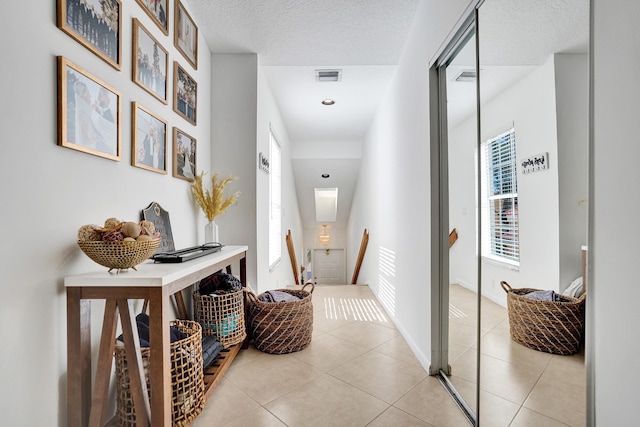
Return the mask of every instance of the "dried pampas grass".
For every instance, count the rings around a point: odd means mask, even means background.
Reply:
[[[229,207],[237,202],[240,192],[237,192],[226,198],[224,196],[224,190],[227,184],[237,179],[236,177],[228,177],[218,181],[218,173],[214,173],[211,179],[211,191],[203,188],[203,178],[205,173],[201,171],[201,174],[196,176],[191,184],[191,188],[194,199],[197,201],[209,221],[213,221],[217,217],[223,214]]]

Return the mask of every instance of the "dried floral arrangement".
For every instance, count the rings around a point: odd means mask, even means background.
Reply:
[[[203,188],[203,178],[205,173],[201,171],[201,174],[197,175],[191,185],[191,190],[194,198],[199,204],[209,221],[213,221],[217,217],[223,214],[229,207],[237,202],[240,192],[237,192],[228,197],[224,198],[224,189],[229,183],[237,179],[236,177],[227,177],[218,181],[218,173],[214,173],[211,179],[211,191]]]

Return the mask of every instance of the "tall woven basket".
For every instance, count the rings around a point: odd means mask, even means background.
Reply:
[[[577,353],[580,349],[583,341],[584,323],[585,294],[578,298],[558,294],[560,301],[544,301],[536,300],[523,296],[540,289],[524,288],[514,289],[506,282],[502,280],[501,285],[507,294],[507,304],[510,329],[510,334],[513,340],[529,348],[544,352],[561,355],[569,355]]]
[[[221,295],[202,295],[198,292],[193,292],[194,308],[194,316],[196,321],[201,325],[204,336],[212,335],[216,335],[219,342],[224,348],[228,348],[245,340],[246,336],[246,331],[244,313],[244,294],[242,290]]]
[[[276,302],[264,302],[259,300],[254,293],[248,292],[250,302],[249,307],[249,326],[256,348],[261,351],[273,354],[284,354],[299,351],[307,347],[311,340],[313,325],[313,307],[311,298],[314,287],[313,283],[309,282],[299,290],[293,289],[279,289],[280,292],[285,292],[300,298],[296,301]],[[310,292],[305,290],[306,286],[311,286]]]
[[[172,343],[170,348],[172,398],[171,410],[173,426],[185,426],[194,419],[202,410],[205,404],[202,353],[201,341],[202,337],[200,325],[196,322],[184,320],[175,320],[170,324],[189,336],[184,339]],[[115,350],[115,361],[117,405],[116,418],[118,426],[137,426],[136,411],[130,389],[130,374],[127,366],[126,353],[124,347],[118,346]],[[142,361],[147,384],[147,390],[149,390],[149,347],[141,348]]]

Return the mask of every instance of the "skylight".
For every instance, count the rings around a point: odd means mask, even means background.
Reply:
[[[319,222],[336,222],[337,206],[338,188],[315,188],[316,221]]]

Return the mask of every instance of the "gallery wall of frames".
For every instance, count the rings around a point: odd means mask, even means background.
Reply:
[[[124,61],[130,61],[131,81],[152,96],[143,100],[131,100],[131,117],[124,117],[121,90],[106,83],[107,77],[93,74],[82,65],[75,63],[63,56],[57,56],[58,145],[114,161],[122,161],[128,152],[122,133],[124,120],[130,120],[130,162],[132,166],[160,174],[167,174],[170,163],[173,177],[192,182],[196,172],[197,140],[189,134],[195,133],[197,118],[198,84],[192,76],[198,65],[198,27],[180,0],[57,0],[57,27],[112,67],[114,73],[122,73]],[[172,106],[172,112],[163,118],[153,103]],[[132,34],[131,46],[123,46],[123,27]],[[122,22],[125,15],[131,17],[130,22]],[[178,52],[172,59],[170,51]],[[123,6],[130,9],[124,15]],[[168,36],[173,28],[173,40]],[[175,49],[168,48],[172,42]]]

